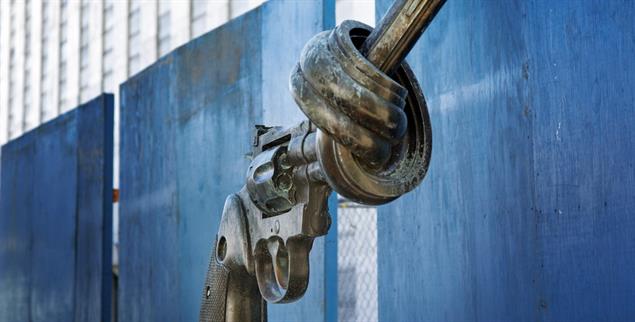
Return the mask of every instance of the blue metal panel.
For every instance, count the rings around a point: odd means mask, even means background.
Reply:
[[[38,127],[2,147],[2,170],[0,200],[0,300],[0,321],[109,321],[110,314],[111,257],[112,153],[113,95],[104,95]]]
[[[635,203],[635,172],[632,165],[635,154],[635,93],[632,89],[635,82],[635,23],[635,2],[629,1],[448,1],[409,58],[421,82],[430,109],[434,140],[431,168],[428,177],[416,191],[378,210],[380,319],[384,321],[625,321],[635,319],[635,221],[632,216]],[[390,0],[379,0],[378,13],[384,12]]]
[[[301,114],[292,101],[288,89],[288,74],[298,58],[304,42],[322,29],[324,24],[323,8],[333,0],[319,1],[271,1],[176,50],[121,86],[121,130],[120,273],[119,320],[124,321],[195,321],[198,315],[203,284],[212,243],[216,233],[224,201],[228,194],[238,191],[243,184],[249,161],[248,154],[255,124],[290,125],[301,119]],[[283,306],[269,305],[271,321],[324,321],[324,239],[315,243],[312,261],[312,277],[306,297],[297,303]]]

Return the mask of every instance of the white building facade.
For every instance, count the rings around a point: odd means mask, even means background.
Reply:
[[[57,0],[53,1],[31,0],[2,0],[0,4],[0,145],[45,122],[104,92],[117,93],[119,84],[173,49],[260,4],[265,0],[215,0],[211,1],[197,0],[152,1],[144,0]]]

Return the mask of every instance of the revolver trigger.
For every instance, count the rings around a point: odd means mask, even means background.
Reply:
[[[312,244],[312,240],[302,239],[289,239],[286,244],[278,237],[273,237],[266,240],[261,240],[257,245],[255,260],[256,277],[260,291],[264,299],[273,303],[285,303],[292,302],[300,298],[304,293],[308,285],[309,271],[309,264],[308,257]]]

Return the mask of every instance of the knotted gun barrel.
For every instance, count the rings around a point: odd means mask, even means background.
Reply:
[[[299,107],[309,119],[291,128],[258,126],[255,134],[252,160],[243,189],[227,198],[215,244],[213,248],[203,294],[200,321],[266,321],[266,302],[284,303],[298,300],[306,291],[309,275],[309,255],[314,239],[327,233],[331,222],[326,201],[332,189],[350,199],[367,204],[381,204],[389,202],[413,189],[421,182],[427,171],[431,153],[431,128],[425,99],[411,69],[403,59],[446,0],[397,0],[375,30],[359,22],[345,21],[333,30],[320,33],[308,42],[290,78],[291,91]]]
[[[375,30],[359,22],[345,21],[334,30],[322,32],[309,41],[302,53],[300,61],[292,73],[290,83],[293,95],[300,108],[318,128],[318,156],[329,185],[341,195],[358,202],[368,204],[381,204],[391,201],[416,187],[426,174],[430,158],[432,141],[430,122],[424,97],[413,73],[404,58],[446,0],[410,1],[396,1]]]

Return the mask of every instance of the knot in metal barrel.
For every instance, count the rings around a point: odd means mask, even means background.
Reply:
[[[382,204],[395,199],[418,186],[428,170],[432,144],[430,121],[425,100],[413,72],[405,61],[396,66],[390,75],[385,74],[362,55],[359,49],[373,29],[369,26],[355,21],[346,21],[333,30],[320,33],[310,40],[303,50],[300,61],[291,74],[290,85],[294,98],[302,111],[318,128],[316,144],[318,160],[328,184],[341,195],[363,204]]]
[[[372,167],[380,166],[389,159],[392,147],[398,144],[405,134],[407,127],[407,119],[403,110],[408,93],[406,89],[372,64],[358,51],[367,35],[369,27],[354,21],[346,21],[333,30],[320,33],[310,40],[304,48],[299,62],[291,75],[291,88],[295,99],[301,109],[313,123],[339,143],[346,147],[358,158]]]

